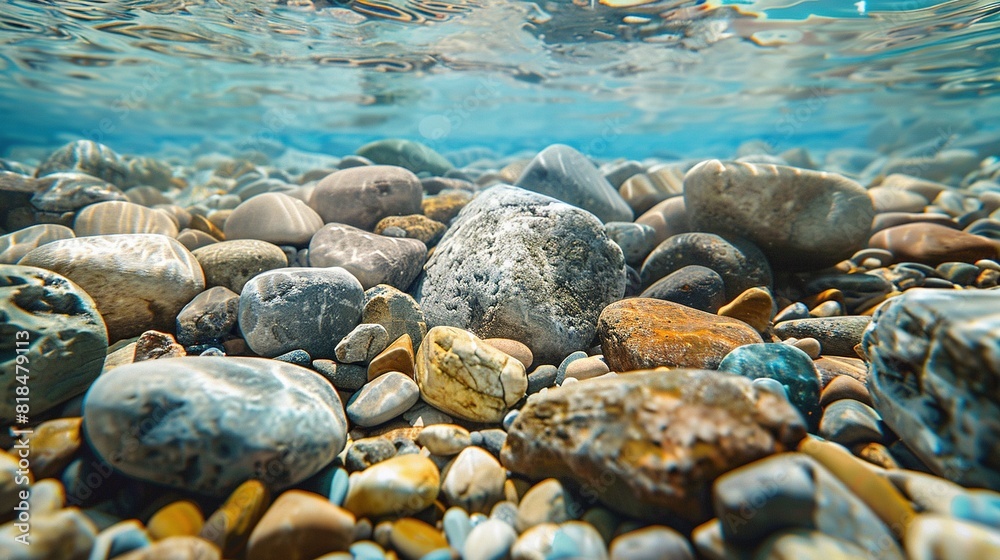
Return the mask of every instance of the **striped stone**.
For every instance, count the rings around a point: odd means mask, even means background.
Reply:
[[[145,233],[160,234],[175,238],[178,234],[177,223],[165,212],[129,202],[119,201],[109,201],[90,205],[79,211],[74,222],[74,231],[78,237],[115,234],[140,234]]]
[[[279,245],[291,245],[299,247],[307,245],[315,232],[323,226],[323,221],[317,213],[302,201],[281,193],[265,193],[249,199],[242,203],[230,214],[225,223],[224,233],[227,240],[242,239],[257,239]]]

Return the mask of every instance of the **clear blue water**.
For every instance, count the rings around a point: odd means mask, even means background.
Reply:
[[[723,155],[745,140],[762,139],[778,150],[799,146],[817,150],[885,143],[879,136],[907,130],[903,145],[1000,126],[1000,5],[995,1],[870,0],[866,2],[772,0],[728,2],[627,0],[526,2],[490,0],[136,0],[67,2],[11,0],[0,2],[0,155],[17,146],[53,146],[79,138],[96,139],[122,152],[151,152],[172,144],[191,145],[208,139],[251,148],[276,141],[304,150],[342,155],[375,138],[404,137],[422,141],[443,152],[482,146],[502,155],[564,141],[595,157],[691,155]]]

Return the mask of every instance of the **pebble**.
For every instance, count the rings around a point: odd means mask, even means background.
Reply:
[[[334,357],[336,344],[348,334],[359,323],[364,303],[364,291],[356,278],[344,269],[284,268],[263,273],[249,280],[240,295],[239,316],[239,328],[251,349],[261,356],[276,356],[299,347],[318,359]]]
[[[490,346],[474,335],[461,329],[441,326],[431,329],[421,345],[416,361],[415,377],[423,400],[450,415],[476,422],[500,422],[508,410],[527,393],[527,377],[523,365],[517,360]]]
[[[394,138],[374,141],[361,147],[357,151],[357,155],[367,159],[376,164],[398,166],[408,169],[414,173],[426,172],[441,177],[454,167],[448,160],[428,146],[424,144],[410,140]]]
[[[74,172],[58,172],[39,177],[34,183],[34,192],[30,201],[31,207],[36,210],[39,215],[43,216],[47,213],[59,215],[63,213],[76,211],[89,205],[106,201],[127,201],[127,196],[113,184],[96,177],[86,174]]]
[[[201,248],[221,241],[204,232],[192,229],[183,229],[177,237],[177,240],[190,251],[194,251]]]
[[[362,317],[362,323],[371,324],[381,324],[386,330],[389,341],[396,341],[404,334],[408,334],[411,342],[418,345],[426,334],[427,328],[423,312],[413,297],[391,286],[385,285],[380,285],[365,291],[365,304]]]
[[[782,339],[792,337],[800,339],[807,338],[813,338],[820,342],[825,356],[836,356],[854,358],[858,357],[855,347],[861,343],[861,338],[865,330],[871,322],[871,318],[866,316],[842,316],[838,317],[810,318],[785,321],[774,325],[774,334]]]
[[[501,351],[517,360],[527,369],[532,365],[534,358],[529,347],[522,343],[515,340],[502,338],[488,338],[483,340],[488,345]]]
[[[439,424],[451,424],[454,420],[452,417],[442,412],[422,401],[418,401],[416,404],[403,414],[403,419],[413,427],[429,427]]]
[[[812,360],[805,352],[789,345],[769,343],[741,345],[728,353],[718,366],[719,371],[728,371],[752,379],[767,378],[776,380],[782,384],[791,401],[803,416],[812,430],[818,427],[823,413],[819,403],[820,397],[820,386],[819,377]]]
[[[430,326],[447,325],[466,328],[482,338],[499,337],[526,341],[538,363],[554,363],[569,353],[588,347],[594,335],[597,318],[603,307],[622,297],[625,291],[624,258],[619,247],[608,238],[600,222],[587,212],[538,194],[514,187],[496,186],[481,192],[453,223],[425,265],[425,274],[419,286],[420,304]],[[580,270],[591,271],[581,276]]]
[[[484,448],[495,456],[499,457],[503,446],[507,438],[507,431],[500,429],[487,429],[472,433],[472,445]],[[479,441],[475,440],[478,435]]]
[[[338,343],[335,349],[337,360],[347,363],[367,363],[385,349],[389,343],[388,335],[384,327],[378,324],[361,323]]]
[[[567,378],[573,378],[581,380],[594,378],[608,373],[610,370],[602,356],[591,356],[574,361],[567,365],[565,373]]]
[[[471,435],[465,428],[452,424],[435,424],[424,428],[417,438],[417,443],[425,447],[434,455],[447,456],[455,455],[471,445]]]
[[[897,261],[910,261],[935,266],[945,262],[954,261],[973,263],[981,259],[993,259],[997,257],[997,248],[990,239],[940,225],[925,223],[913,223],[888,228],[874,234],[868,243],[873,247],[881,248],[891,251]]]
[[[90,559],[109,559],[124,555],[130,552],[148,547],[152,544],[142,524],[137,520],[132,519],[120,522],[100,532],[95,539],[94,544],[90,552]]]
[[[111,183],[125,185],[125,181],[128,171],[128,167],[119,154],[106,145],[90,140],[75,140],[62,146],[50,154],[38,167],[36,175],[40,177],[56,172],[71,171],[78,171],[102,179]]]
[[[270,504],[270,493],[263,483],[257,480],[248,480],[236,488],[218,510],[211,514],[200,530],[199,537],[217,546],[227,558],[236,556],[243,551],[252,530],[256,526]]]
[[[471,446],[463,449],[444,471],[441,493],[449,505],[460,507],[470,513],[488,513],[495,504],[504,499],[504,484],[506,480],[506,472],[494,456],[480,448]]]
[[[586,156],[566,145],[554,144],[539,152],[527,165],[514,184],[518,187],[557,199],[590,212],[603,222],[632,222],[633,216],[631,208]]]
[[[977,524],[932,514],[921,514],[914,519],[903,543],[909,558],[913,560],[958,560],[1000,558],[1000,533],[995,528],[990,529]]]
[[[797,560],[803,558],[823,558],[827,560],[859,560],[863,558],[871,558],[871,555],[848,539],[834,537],[819,531],[804,529],[789,529],[776,532],[755,550],[754,560]]]
[[[688,265],[672,272],[661,278],[640,293],[640,297],[669,301],[710,313],[715,313],[726,303],[725,286],[723,279],[718,273],[711,269],[700,265]]]
[[[432,196],[425,197],[422,202],[422,210],[424,215],[430,219],[442,223],[447,224],[458,215],[458,213],[474,198],[470,192],[452,190]]]
[[[548,478],[532,486],[521,499],[517,510],[516,529],[522,533],[535,526],[543,524],[558,524],[578,518],[580,509],[573,497],[560,481],[554,478]]]
[[[178,234],[178,228],[171,216],[164,212],[129,202],[121,201],[106,201],[89,205],[77,212],[74,222],[73,231],[77,237],[117,234],[160,234],[175,238]]]
[[[177,313],[192,299],[205,288],[205,278],[198,261],[186,248],[175,240],[162,235],[150,234],[129,234],[66,239],[52,242],[32,250],[20,261],[20,265],[47,269],[66,277],[92,297],[106,325],[110,342],[136,336],[149,329],[169,331],[173,328]]]
[[[530,478],[569,477],[594,490],[589,493],[620,513],[651,520],[662,519],[666,514],[695,523],[709,519],[709,505],[703,500],[716,476],[759,457],[794,447],[805,434],[805,426],[798,412],[787,400],[772,393],[757,391],[746,378],[718,372],[679,369],[670,371],[645,371],[573,384],[529,399],[509,432],[501,456],[503,465],[513,472]],[[708,457],[697,454],[702,447],[717,450]],[[660,430],[660,425],[671,426],[672,430]]]
[[[0,557],[19,560],[46,560],[58,558],[85,559],[93,547],[98,528],[77,508],[67,508],[56,512],[30,517],[29,547],[14,539],[23,533],[12,521],[0,527]]]
[[[309,264],[314,267],[342,267],[355,276],[366,290],[381,284],[387,284],[405,291],[421,271],[427,254],[427,246],[422,242],[415,239],[386,237],[347,225],[336,223],[327,223],[313,236],[309,246]]]
[[[440,484],[440,473],[432,461],[416,453],[397,456],[371,466],[361,472],[352,474],[350,478],[350,486],[343,506],[358,517],[374,517],[386,515],[409,515],[420,511],[433,503],[438,496]]]
[[[873,406],[873,402],[867,388],[863,383],[848,375],[837,375],[824,386],[820,396],[820,404],[824,407],[838,400],[845,399],[851,399],[869,406]]]
[[[378,222],[389,216],[403,216],[421,213],[421,202],[422,188],[419,179],[410,171],[401,167],[385,165],[374,165],[339,170],[323,178],[316,186],[309,200],[309,206],[321,216],[323,224],[335,223],[347,225],[371,232]],[[344,204],[344,200],[351,200],[352,204]]]
[[[920,213],[929,203],[927,198],[918,193],[897,188],[882,186],[869,188],[867,192],[872,201],[876,213],[895,212]]]
[[[35,248],[57,240],[66,239],[76,237],[71,228],[57,224],[39,224],[26,227],[10,233],[0,236],[0,264],[16,264],[22,257]]]
[[[402,231],[404,237],[421,241],[428,247],[436,245],[443,235],[447,228],[446,224],[431,219],[421,214],[416,214],[407,216],[389,216],[379,221],[374,230],[375,234],[388,235],[386,231],[392,227]]]
[[[184,346],[217,343],[232,331],[237,322],[239,301],[239,295],[226,287],[220,286],[215,286],[199,294],[180,310],[177,316],[176,325],[177,341]]]
[[[265,241],[251,239],[218,242],[195,250],[193,254],[203,269],[208,287],[219,286],[227,288],[238,295],[250,279],[264,272],[289,266],[288,259],[280,247]]]
[[[609,551],[611,560],[658,560],[666,558],[673,560],[696,560],[690,544],[684,536],[675,530],[665,526],[655,525],[641,529],[628,532],[618,536],[611,542]]]
[[[272,560],[280,558],[316,558],[333,551],[346,551],[353,540],[355,517],[349,512],[318,495],[298,490],[289,490],[280,495],[265,513],[251,533],[247,546],[246,560]]]
[[[178,558],[197,560],[220,560],[222,557],[218,549],[200,538],[185,536],[176,536],[154,543],[148,547],[137,550],[124,555],[115,557],[116,560],[171,560]]]
[[[676,196],[658,203],[637,218],[634,223],[648,225],[654,229],[654,240],[657,246],[672,236],[692,231],[686,215],[686,208],[683,196]]]
[[[748,324],[758,332],[764,332],[770,326],[771,318],[775,310],[775,303],[768,290],[754,287],[744,291],[729,303],[721,307],[717,312],[720,316],[738,319]]]
[[[703,231],[722,231],[742,236],[759,246],[773,265],[785,269],[821,268],[832,265],[848,257],[865,245],[875,212],[867,191],[857,183],[840,175],[790,167],[709,160],[698,164],[687,173],[684,179],[684,196],[689,220],[696,229]]]
[[[297,247],[303,247],[309,244],[311,238],[323,226],[324,221],[319,214],[302,201],[282,193],[269,192],[254,196],[240,203],[225,220],[224,235],[226,240],[236,240],[240,239],[264,241],[276,245],[291,245]]]
[[[786,344],[789,340],[794,340],[791,345],[806,353],[811,359],[815,360],[820,357],[822,351],[822,347],[819,341],[814,338],[807,337],[802,339],[785,339]]]
[[[397,450],[392,441],[385,437],[373,437],[355,440],[349,445],[343,461],[349,472],[362,471],[373,465],[389,459],[397,455]]]
[[[338,364],[334,361],[324,359],[312,360],[312,367],[331,382],[338,390],[347,391],[355,391],[361,388],[368,380],[367,369],[365,366],[356,364]]]
[[[14,396],[21,395],[19,387],[27,387],[32,418],[54,408],[85,391],[101,372],[108,347],[108,333],[94,300],[79,286],[62,275],[39,268],[14,265],[0,265],[0,325],[5,333],[5,350],[0,360],[0,387],[9,398],[0,402],[0,424],[7,425],[14,423],[17,403]]]
[[[191,501],[183,500],[170,503],[162,508],[152,515],[146,525],[150,538],[157,541],[176,536],[198,536],[204,525],[204,517],[199,507]]]
[[[143,333],[135,342],[135,351],[133,362],[138,362],[155,359],[182,357],[187,355],[184,347],[178,344],[172,335],[157,331],[151,330]]]
[[[552,365],[541,365],[527,376],[528,382],[527,394],[533,394],[537,393],[543,389],[556,385],[559,372],[557,367]]]
[[[384,423],[399,416],[417,402],[420,397],[420,391],[416,383],[407,375],[397,372],[389,372],[374,379],[363,386],[347,403],[346,414],[353,424],[364,427],[369,427]]]
[[[307,478],[329,463],[343,449],[346,439],[346,419],[338,396],[323,378],[307,369],[280,362],[254,358],[185,357],[143,362],[122,366],[100,377],[88,390],[83,413],[86,436],[99,455],[117,469],[135,478],[219,497],[244,480],[262,474],[274,488],[282,488]],[[265,425],[258,422],[262,416],[272,420]]]
[[[367,380],[372,380],[383,374],[393,371],[397,371],[413,378],[415,369],[415,357],[412,344],[409,335],[404,333],[386,348],[371,360],[367,368]]]
[[[62,418],[46,421],[36,426],[31,440],[31,470],[37,479],[41,480],[46,478],[55,477],[68,465],[81,446],[81,429],[82,418],[75,417],[71,418]]]
[[[883,442],[885,437],[880,416],[872,407],[851,399],[840,399],[830,404],[824,409],[818,433],[826,439],[848,447],[864,443]]]
[[[471,530],[461,551],[463,560],[502,560],[509,557],[509,553],[517,538],[517,532],[508,524],[499,520],[490,519],[477,525]]]
[[[598,322],[598,335],[607,365],[612,371],[623,372],[665,366],[716,369],[726,354],[738,346],[761,342],[760,335],[751,327],[742,321],[710,314],[670,302],[644,298],[632,298],[613,303],[604,309]]]
[[[644,285],[649,285],[671,273],[691,265],[703,266],[715,271],[722,279],[725,287],[727,300],[733,299],[746,290],[753,287],[770,287],[772,280],[771,268],[766,258],[759,248],[743,239],[730,236],[725,238],[712,233],[694,232],[675,235],[662,242],[651,252],[642,265],[640,273]]]
[[[30,514],[34,516],[50,514],[60,511],[66,505],[66,497],[65,490],[62,484],[58,479],[52,478],[48,478],[36,482],[30,485],[30,494],[28,499]],[[20,505],[20,499],[16,502]]]
[[[649,225],[630,222],[607,222],[604,227],[605,231],[610,239],[620,246],[623,252],[627,264],[638,267],[656,246],[655,230]]]
[[[865,334],[863,346],[870,360],[868,386],[877,410],[887,424],[919,458],[936,472],[962,485],[1000,490],[1000,468],[986,460],[998,444],[997,434],[984,419],[997,418],[997,378],[1000,374],[993,334],[1000,309],[1000,302],[992,292],[966,290],[945,292],[915,288],[888,302],[874,315],[872,328]]]
[[[417,519],[409,518],[404,518],[393,523],[391,532],[389,536],[389,542],[394,550],[406,560],[418,560],[435,551],[443,548],[447,549],[449,545],[443,534],[431,525]]]

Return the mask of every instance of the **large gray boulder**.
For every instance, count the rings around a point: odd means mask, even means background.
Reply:
[[[551,198],[514,187],[502,185],[484,191],[459,214],[425,266],[425,274],[417,291],[429,327],[445,325],[469,329],[482,338],[510,338],[528,345],[540,363],[557,363],[570,353],[590,346],[601,309],[624,296],[626,278],[622,251],[606,234],[599,220],[589,213]]]

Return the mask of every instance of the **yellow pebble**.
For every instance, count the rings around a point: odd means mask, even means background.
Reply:
[[[198,506],[189,501],[176,501],[162,508],[153,515],[147,524],[147,529],[151,539],[156,541],[175,536],[197,536],[202,530],[204,523],[203,515]]]

